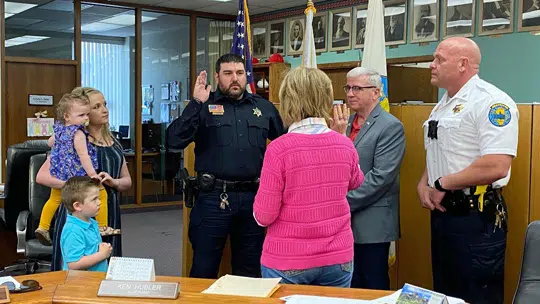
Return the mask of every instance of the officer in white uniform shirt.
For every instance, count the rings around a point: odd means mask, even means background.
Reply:
[[[461,298],[469,303],[503,303],[507,216],[505,203],[501,193],[503,188],[509,182],[511,162],[517,153],[518,129],[518,113],[516,105],[512,98],[496,87],[477,77],[481,56],[478,46],[470,39],[455,36],[440,43],[434,54],[434,60],[430,66],[432,72],[431,83],[447,91],[424,124],[424,140],[427,153],[426,169],[418,185],[418,193],[422,206],[431,210],[432,255],[434,290],[452,296]]]

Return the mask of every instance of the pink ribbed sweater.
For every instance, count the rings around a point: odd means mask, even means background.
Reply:
[[[305,269],[349,262],[353,259],[353,238],[350,219],[350,209],[346,197],[348,191],[359,187],[364,180],[364,176],[358,165],[358,155],[350,139],[333,131],[321,134],[310,134],[288,133],[271,142],[265,154],[260,183],[253,207],[255,218],[260,225],[268,226],[261,259],[261,265],[280,270]]]

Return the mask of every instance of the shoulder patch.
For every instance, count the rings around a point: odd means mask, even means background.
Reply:
[[[511,120],[511,114],[509,108],[506,104],[501,103],[498,103],[491,105],[490,110],[488,114],[489,121],[495,126],[499,127],[503,127],[507,125]]]

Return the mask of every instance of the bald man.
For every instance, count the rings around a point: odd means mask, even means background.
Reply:
[[[442,41],[437,48],[431,66],[431,83],[446,91],[424,124],[424,141],[427,154],[426,168],[417,187],[418,195],[423,207],[431,210],[431,241],[434,290],[450,296],[459,297],[469,303],[503,303],[504,275],[507,223],[506,205],[501,191],[509,181],[511,163],[517,152],[518,130],[518,113],[516,105],[512,98],[493,85],[479,78],[477,74],[481,60],[480,49],[471,39],[455,37]]]

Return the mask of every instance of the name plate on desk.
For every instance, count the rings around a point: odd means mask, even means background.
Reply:
[[[179,292],[179,287],[178,283],[164,282],[155,282],[133,281],[123,281],[103,280],[100,285],[98,292],[98,296],[111,297],[124,297],[147,298],[177,299]]]

